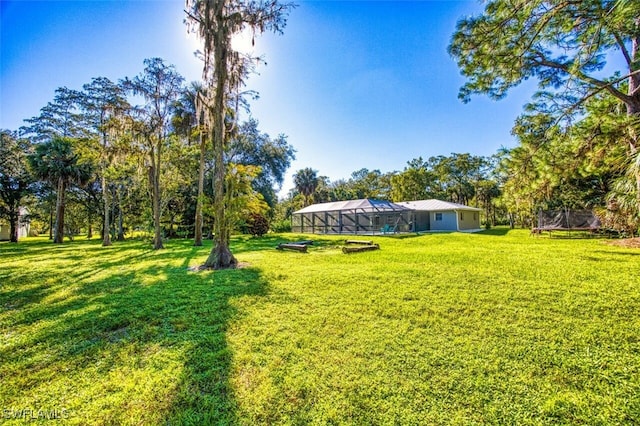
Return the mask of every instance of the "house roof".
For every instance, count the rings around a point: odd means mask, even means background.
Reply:
[[[294,214],[299,214],[323,212],[338,211],[350,211],[371,212],[398,212],[411,210],[408,207],[382,200],[366,199],[357,199],[359,200],[340,201],[316,204],[311,205],[294,212]]]
[[[481,209],[455,203],[434,199],[428,199],[426,200],[421,200],[402,202],[396,203],[412,210],[421,211],[470,211],[479,212]]]

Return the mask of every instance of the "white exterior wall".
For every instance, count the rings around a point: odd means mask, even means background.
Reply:
[[[430,229],[433,231],[457,231],[457,215],[455,211],[442,211],[440,212],[430,212]],[[441,214],[442,216],[441,220],[436,220],[437,214]]]
[[[475,211],[457,211],[458,219],[458,224],[459,230],[471,230],[480,229],[480,213]]]
[[[0,223],[0,241],[10,241],[10,227],[9,223],[4,223]],[[27,223],[23,223],[19,220],[18,227],[18,238],[23,238],[28,236],[29,234],[30,225]]]
[[[10,240],[10,228],[9,224],[0,223],[0,241],[5,241]]]

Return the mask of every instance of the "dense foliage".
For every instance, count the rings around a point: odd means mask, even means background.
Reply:
[[[502,204],[515,219],[530,224],[536,209],[561,207],[597,209],[607,226],[634,233],[640,227],[640,175],[638,164],[640,125],[640,2],[619,0],[563,1],[535,0],[493,0],[487,2],[483,14],[460,19],[449,49],[467,80],[460,92],[460,98],[468,102],[472,94],[484,94],[496,100],[506,96],[509,90],[530,78],[536,79],[540,90],[515,124],[513,132],[520,142],[518,147],[502,153],[501,169],[505,183]]]
[[[115,83],[103,77],[95,78],[78,90],[59,88],[52,102],[43,107],[39,116],[26,120],[26,125],[17,132],[2,130],[0,181],[0,216],[12,225],[12,240],[17,240],[16,226],[20,207],[28,207],[32,233],[49,233],[56,242],[62,242],[65,234],[70,238],[79,233],[85,233],[91,239],[95,229],[100,229],[103,245],[110,245],[112,240],[121,240],[137,231],[152,236],[155,248],[161,248],[163,237],[193,236],[197,201],[202,200],[205,234],[213,235],[214,215],[212,211],[213,187],[213,159],[205,141],[199,146],[195,143],[206,128],[197,123],[194,99],[189,105],[189,94],[197,84],[186,86],[174,66],[166,65],[159,57],[145,60],[145,69],[135,78],[124,78]],[[247,121],[239,124],[230,137],[225,157],[236,166],[230,168],[225,189],[231,218],[226,219],[233,229],[240,229],[252,213],[270,216],[277,203],[276,195],[295,152],[284,134],[274,138],[260,131],[258,121],[250,117]],[[198,197],[198,159],[202,159],[203,193]]]
[[[32,150],[60,139],[69,141],[80,164],[91,165],[91,176],[64,184],[68,236],[84,231],[91,239],[94,229],[100,229],[104,246],[135,231],[153,232],[154,247],[161,248],[163,237],[194,236],[196,246],[216,234],[216,225],[242,231],[252,215],[263,215],[275,229],[286,231],[292,212],[308,204],[361,198],[389,199],[393,201],[435,198],[482,208],[486,227],[501,223],[531,227],[538,210],[564,208],[596,210],[606,227],[634,234],[640,226],[640,157],[638,153],[640,81],[640,7],[637,2],[613,1],[575,2],[496,0],[487,2],[484,14],[460,20],[449,49],[468,79],[460,94],[466,102],[473,93],[499,98],[526,79],[536,78],[541,88],[512,127],[519,144],[489,157],[458,153],[409,160],[403,170],[386,172],[364,168],[353,172],[348,178],[332,181],[309,166],[293,174],[294,188],[280,201],[277,196],[296,152],[284,134],[273,138],[259,130],[259,122],[251,117],[238,123],[239,107],[249,105],[240,89],[253,66],[251,59],[234,51],[225,68],[215,69],[215,40],[210,37],[218,28],[216,18],[231,24],[226,39],[244,28],[281,31],[291,4],[270,3],[270,18],[244,1],[220,2],[227,7],[215,12],[206,1],[188,1],[190,28],[210,44],[205,70],[209,80],[185,85],[177,70],[156,57],[145,61],[145,69],[137,76],[114,82],[99,76],[78,90],[61,87],[37,117],[30,118],[18,132],[2,131],[0,183],[0,216],[15,225],[20,205],[29,207],[33,231],[54,233],[61,200],[61,184],[42,171],[45,164],[27,166],[25,159]],[[216,73],[227,72],[222,107],[216,104]],[[603,77],[605,61],[613,55],[621,55],[620,68]],[[230,233],[226,234],[216,245],[225,245]]]
[[[506,221],[506,211],[497,207],[496,200],[501,193],[498,177],[495,172],[496,158],[476,156],[467,153],[463,154],[453,153],[449,156],[430,157],[427,161],[420,157],[409,161],[403,171],[383,173],[379,170],[361,169],[353,172],[348,180],[339,180],[332,182],[325,176],[318,176],[318,172],[310,168],[301,169],[294,174],[294,187],[289,193],[286,199],[281,201],[281,208],[277,210],[276,217],[281,220],[289,217],[292,212],[312,202],[317,203],[367,198],[397,201],[407,201],[434,198],[482,208],[485,213],[485,222],[490,225]]]

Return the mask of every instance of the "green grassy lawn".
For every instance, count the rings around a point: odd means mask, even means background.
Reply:
[[[306,253],[276,251],[276,243],[311,237],[287,235],[234,239],[232,247],[244,267],[238,270],[194,273],[187,268],[203,263],[211,246],[196,248],[187,240],[168,241],[165,250],[154,252],[146,242],[132,240],[104,249],[97,240],[53,245],[44,239],[27,239],[17,245],[0,242],[0,422],[24,424],[20,416],[59,415],[68,424],[359,424],[364,425],[403,424],[640,424],[640,250],[608,246],[602,240],[530,237],[527,231],[497,230],[474,234],[435,234],[401,237],[373,237],[382,250],[348,255],[338,250],[345,237],[311,236],[318,243]]]

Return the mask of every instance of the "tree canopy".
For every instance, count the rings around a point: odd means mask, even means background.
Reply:
[[[494,0],[486,2],[484,13],[460,20],[449,47],[467,81],[460,91],[460,98],[467,103],[473,94],[484,94],[494,99],[501,99],[512,88],[531,78],[535,78],[540,89],[514,126],[513,132],[521,145],[503,154],[501,170],[506,174],[504,206],[514,213],[530,217],[537,208],[556,205],[582,205],[605,210],[606,198],[628,204],[628,198],[621,191],[611,192],[614,187],[625,188],[633,193],[635,208],[626,211],[627,219],[640,224],[640,173],[633,171],[638,158],[640,129],[640,3],[636,1],[608,0],[567,1],[561,0]]]
[[[77,140],[61,137],[56,137],[47,142],[36,145],[33,153],[28,157],[35,176],[47,181],[56,188],[57,195],[56,208],[56,218],[54,236],[54,243],[63,243],[65,218],[65,198],[68,187],[73,184],[83,185],[87,183],[92,175],[93,164],[82,160],[75,147]]]
[[[457,61],[462,72],[468,79],[460,92],[460,97],[467,102],[472,94],[486,94],[495,99],[503,98],[508,90],[529,78],[536,77],[542,90],[551,89],[566,100],[574,102],[605,90],[626,105],[630,114],[640,113],[640,58],[638,54],[640,35],[640,3],[615,0],[566,1],[562,0],[494,0],[487,2],[483,15],[461,19],[453,36],[449,51]],[[619,55],[623,65],[609,75],[602,76],[602,71],[608,60],[608,56]],[[628,91],[621,90],[619,82],[629,80]]]

